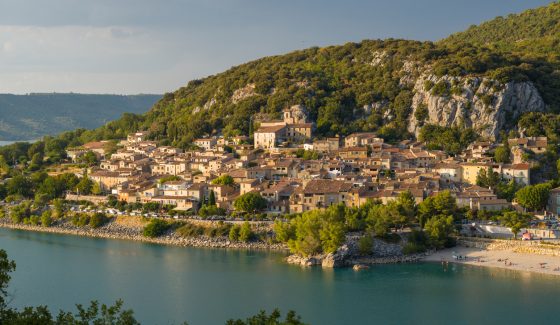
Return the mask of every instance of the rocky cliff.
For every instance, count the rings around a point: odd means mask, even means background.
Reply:
[[[421,126],[426,123],[444,126],[463,126],[473,128],[483,137],[494,139],[499,136],[500,130],[509,129],[514,126],[518,117],[527,112],[545,112],[545,103],[535,86],[530,82],[516,82],[502,83],[487,78],[475,77],[453,77],[447,76],[439,77],[429,74],[424,74],[414,81],[414,95],[412,103],[412,113],[409,118],[408,130],[418,135]]]

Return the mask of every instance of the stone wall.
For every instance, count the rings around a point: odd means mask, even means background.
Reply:
[[[93,203],[96,204],[106,203],[108,201],[107,196],[84,195],[68,194],[67,194],[65,198],[66,200],[73,201],[88,201]]]
[[[516,253],[535,254],[541,255],[560,256],[560,241],[541,241],[535,240],[531,241],[513,240],[500,240],[494,239],[472,238],[460,238],[458,241],[458,245],[489,250],[511,250]]]

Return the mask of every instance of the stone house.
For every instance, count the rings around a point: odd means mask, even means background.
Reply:
[[[349,193],[353,187],[352,183],[342,181],[318,179],[319,180],[310,180],[302,187],[294,191],[290,197],[290,213],[296,213],[308,211],[316,209],[325,208],[337,203],[346,202],[349,198]]]

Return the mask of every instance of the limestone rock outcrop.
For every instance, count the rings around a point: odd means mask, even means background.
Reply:
[[[408,130],[418,135],[421,125],[426,123],[444,126],[460,126],[471,127],[481,135],[490,139],[496,139],[499,135],[500,130],[511,128],[519,116],[527,112],[545,112],[545,104],[536,87],[530,82],[515,82],[501,83],[492,79],[477,77],[454,77],[448,76],[438,77],[428,74],[424,74],[416,80],[414,87],[414,95],[412,103],[412,112],[409,118]],[[423,116],[424,120],[417,119]]]

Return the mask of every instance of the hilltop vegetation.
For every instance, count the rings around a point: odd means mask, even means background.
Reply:
[[[162,96],[158,95],[133,95],[129,96],[113,95],[65,94],[44,94],[15,95],[7,94],[0,94],[0,140],[25,140],[38,139],[46,135],[55,135],[65,131],[81,128],[98,128],[109,121],[119,118],[124,112],[137,113],[145,113]]]
[[[560,57],[560,2],[555,2],[547,6],[529,10],[519,14],[512,14],[505,17],[499,17],[478,26],[473,25],[465,31],[451,35],[445,42],[450,43],[470,43],[480,45],[487,45],[502,51],[517,52],[523,55],[546,55],[550,59],[557,62]]]

